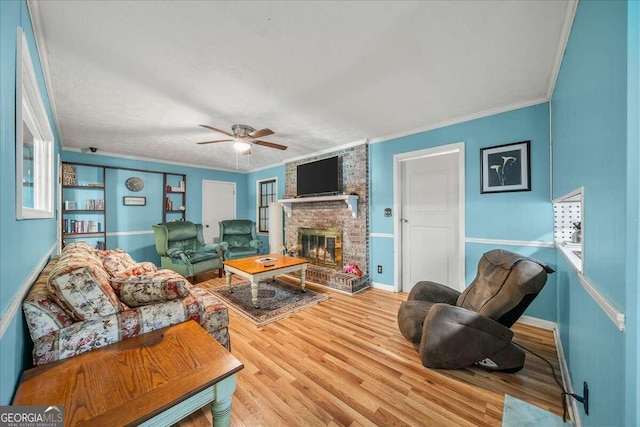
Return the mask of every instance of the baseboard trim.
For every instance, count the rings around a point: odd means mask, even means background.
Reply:
[[[547,330],[551,330],[553,331],[557,329],[557,324],[554,322],[534,317],[522,315],[518,320],[518,323],[521,323],[527,325],[536,327]]]
[[[376,289],[378,289],[390,292],[395,292],[394,286],[392,285],[385,284],[371,281],[370,283],[370,287]]]
[[[51,257],[51,255],[57,251],[58,243],[56,242],[47,252],[45,256],[38,264],[28,277],[25,280],[14,297],[10,305],[0,318],[0,338],[1,340],[20,307],[23,300],[40,273],[44,268]]]
[[[569,393],[574,393],[567,362],[565,357],[557,323],[529,316],[521,316],[518,321],[518,323],[553,331],[553,333],[560,370],[560,375],[565,391]],[[566,402],[567,400],[569,418],[575,427],[582,427],[582,423],[580,418],[576,400],[569,397],[570,396],[565,396]]]
[[[560,369],[562,382],[564,386],[565,391],[569,393],[574,393],[574,391],[572,383],[561,340],[559,331],[556,327],[553,332]],[[565,396],[567,404],[570,419],[575,427],[582,427],[582,422],[579,413],[577,401],[569,396]]]

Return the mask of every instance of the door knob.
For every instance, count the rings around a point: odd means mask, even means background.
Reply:
[[[406,219],[401,219],[401,222],[406,223],[410,222]]]
[[[209,228],[209,225],[207,224],[206,223],[205,228]]]

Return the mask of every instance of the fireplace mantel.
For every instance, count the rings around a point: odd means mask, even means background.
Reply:
[[[283,208],[289,218],[292,216],[292,204],[299,203],[312,203],[319,202],[340,201],[344,201],[351,212],[353,217],[357,218],[358,202],[358,195],[337,195],[333,196],[304,197],[291,199],[282,199],[278,200],[283,206]]]

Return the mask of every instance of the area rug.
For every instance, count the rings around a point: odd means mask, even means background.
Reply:
[[[516,398],[509,395],[505,395],[502,423],[502,427],[557,427],[571,425],[571,424],[564,424],[562,418],[543,409]]]
[[[330,298],[326,295],[320,294],[308,289],[303,293],[300,287],[275,279],[259,283],[258,296],[258,302],[260,307],[256,309],[251,302],[251,286],[249,280],[238,284],[232,284],[232,293],[230,293],[227,286],[217,287],[209,290],[226,303],[228,307],[259,327],[278,320]]]

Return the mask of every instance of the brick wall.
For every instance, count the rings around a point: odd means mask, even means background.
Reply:
[[[356,263],[365,275],[369,276],[369,249],[368,245],[369,223],[368,195],[369,171],[369,148],[367,143],[357,146],[285,164],[285,197],[295,197],[297,185],[296,169],[297,165],[334,156],[340,156],[342,160],[342,182],[344,194],[355,194],[359,195],[358,204],[358,214],[355,219],[344,201],[298,203],[292,204],[292,218],[285,217],[285,245],[290,248],[296,247],[298,239],[297,228],[302,227],[327,228],[341,228],[343,232],[342,246],[343,250],[343,265]]]

